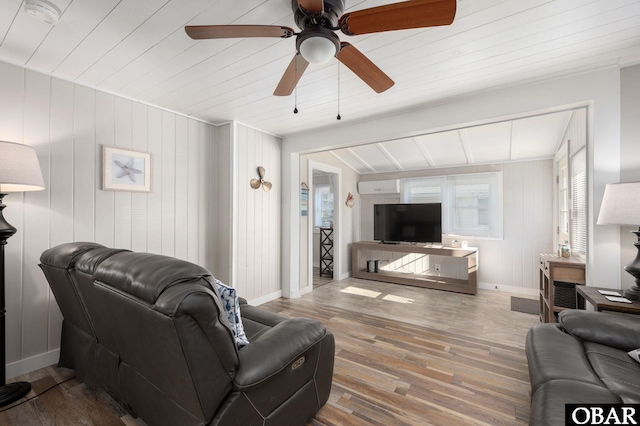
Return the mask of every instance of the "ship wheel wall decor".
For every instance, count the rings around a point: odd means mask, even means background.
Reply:
[[[272,188],[272,183],[265,181],[266,170],[261,166],[257,168],[259,179],[253,178],[250,182],[250,186],[254,189],[259,189],[262,185],[264,192],[269,192]]]

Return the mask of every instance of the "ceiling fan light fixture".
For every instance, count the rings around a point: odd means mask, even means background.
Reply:
[[[338,37],[334,32],[321,27],[315,27],[303,31],[297,38],[297,48],[302,57],[308,62],[314,64],[322,64],[331,60],[339,52],[340,41]]]
[[[318,64],[326,63],[336,55],[337,51],[333,42],[322,36],[316,37],[309,37],[300,44],[300,53],[309,63]]]
[[[42,22],[53,25],[57,24],[61,13],[59,9],[53,4],[45,0],[24,0],[24,12],[33,18]]]

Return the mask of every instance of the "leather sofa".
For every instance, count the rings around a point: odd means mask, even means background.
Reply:
[[[108,248],[94,243],[68,243],[49,249],[41,255],[41,266],[64,316],[63,322],[59,366],[74,369],[79,380],[106,390],[149,425],[303,425],[326,403],[331,389],[335,349],[334,338],[319,321],[302,318],[288,319],[240,301],[241,316],[249,344],[238,350],[211,275],[206,269],[188,262],[164,256]]]
[[[640,348],[640,316],[577,310],[566,310],[559,313],[558,324],[536,324],[528,333],[525,346],[531,385],[531,404],[530,425],[551,426],[565,424],[565,404],[640,404],[640,364],[629,356],[627,352]]]

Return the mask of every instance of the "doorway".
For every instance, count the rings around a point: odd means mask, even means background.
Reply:
[[[340,205],[341,169],[318,162],[309,160],[308,169],[308,180],[311,184],[309,190],[309,216],[308,237],[309,269],[308,274],[311,287],[315,288],[339,279],[342,269],[340,243]]]

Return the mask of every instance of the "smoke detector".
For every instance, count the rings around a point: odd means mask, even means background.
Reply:
[[[37,20],[54,25],[59,21],[61,11],[53,4],[46,0],[24,0],[24,9],[25,13]]]

